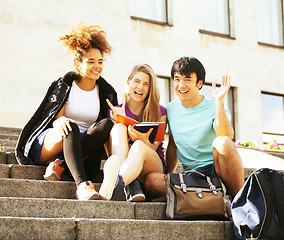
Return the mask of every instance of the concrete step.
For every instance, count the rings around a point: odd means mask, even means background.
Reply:
[[[18,136],[20,135],[16,134],[7,134],[0,132],[0,143],[2,139],[3,140],[18,140]]]
[[[15,164],[0,164],[0,178],[4,178],[23,179],[40,180],[44,180],[43,176],[45,172],[46,166],[21,165]],[[257,169],[251,168],[244,168],[245,177],[248,177],[252,172],[256,170]],[[101,170],[93,181],[98,183],[102,181],[103,174]],[[63,181],[73,181],[73,179],[68,176],[64,174],[63,173],[61,177]],[[102,169],[103,169],[103,165],[105,161],[102,161],[101,168]],[[281,171],[284,173],[284,170]]]
[[[17,159],[16,161],[15,153],[13,152],[1,152],[0,150],[0,164],[18,164]]]
[[[6,127],[0,126],[0,133],[3,134],[19,135],[22,129],[20,128]]]
[[[3,152],[15,152],[15,148],[16,144],[15,146],[9,145],[9,146],[4,144],[0,142],[0,151]]]
[[[12,217],[0,217],[0,238],[4,239],[74,239],[79,240],[88,239],[116,239],[120,240],[139,239],[149,239],[153,240],[166,239],[180,239],[178,240],[189,239],[204,240],[208,239],[225,240],[234,239],[232,232],[232,222],[212,221],[174,221],[162,220],[160,221],[146,220],[112,219],[92,219],[70,218],[34,218]]]
[[[17,179],[5,178],[0,178],[0,197],[16,197],[39,198],[44,198],[67,199],[75,199],[76,186],[74,182],[60,181],[60,182],[40,180]],[[98,190],[99,188],[99,184],[95,184],[95,188]]]
[[[131,203],[124,201],[105,201],[101,200],[85,201],[81,201],[73,199],[61,199],[39,198],[6,197],[0,197],[0,216],[25,217],[55,218],[85,218],[122,219],[166,220],[165,214],[166,204],[165,202],[155,202]]]
[[[2,150],[6,151],[6,149],[11,148],[15,148],[17,143],[17,139],[5,139],[1,138],[3,139],[0,138],[0,146]]]
[[[45,174],[46,166],[23,165],[14,164],[0,164],[0,178],[4,178],[23,179],[40,180],[44,180],[43,175]],[[93,179],[89,179],[96,183],[101,183],[103,179],[103,172],[104,171],[100,170],[96,177]],[[61,176],[61,180],[64,181],[74,181],[72,177],[63,173]],[[102,169],[104,168],[101,166],[101,170]],[[102,164],[100,164],[103,165],[103,161]]]

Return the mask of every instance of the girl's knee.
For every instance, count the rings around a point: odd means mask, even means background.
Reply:
[[[115,132],[120,133],[125,132],[127,131],[127,127],[122,123],[118,123],[114,124],[111,131],[112,133]]]
[[[147,146],[144,142],[140,140],[136,140],[132,145],[130,149],[134,149],[133,150],[141,152],[145,150]]]

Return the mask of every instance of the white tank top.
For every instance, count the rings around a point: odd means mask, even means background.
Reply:
[[[99,86],[97,84],[92,91],[87,91],[80,89],[74,80],[72,85],[68,99],[65,105],[64,116],[71,119],[75,120],[79,128],[81,133],[85,132],[97,119],[100,111],[99,90]]]

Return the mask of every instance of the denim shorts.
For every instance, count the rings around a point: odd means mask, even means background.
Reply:
[[[217,176],[216,172],[215,171],[215,167],[214,163],[211,165],[210,165],[200,168],[199,167],[196,171],[201,173],[205,175],[210,177],[211,178],[216,178]]]
[[[32,145],[32,146],[29,152],[29,160],[31,165],[38,165],[38,161],[40,156],[41,151],[44,139],[47,134],[51,129],[52,128],[49,128],[44,131],[37,137]]]
[[[29,153],[29,160],[31,165],[38,165],[38,162],[42,148],[45,137],[47,134],[52,128],[48,128],[39,135],[32,145],[32,146]],[[57,157],[61,159],[62,161],[64,158],[63,151],[59,153]],[[80,133],[80,137],[82,138],[85,135],[86,131],[84,133]]]

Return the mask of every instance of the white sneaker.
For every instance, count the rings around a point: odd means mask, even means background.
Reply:
[[[120,164],[120,159],[115,155],[113,155],[109,157],[105,163],[103,171],[104,173],[104,178],[100,188],[99,193],[100,199],[106,200],[110,200],[112,196],[114,188],[115,188],[118,177],[118,175]]]
[[[95,200],[99,198],[99,194],[98,193],[95,189],[93,183],[90,181],[84,181],[86,182],[81,182],[78,187],[76,192],[76,196],[78,200]]]
[[[59,159],[59,158],[54,161],[49,163],[48,167],[46,169],[45,173],[43,177],[45,180],[52,181],[60,181],[61,179],[61,174],[63,173],[64,169],[64,168],[59,165],[63,162]]]

